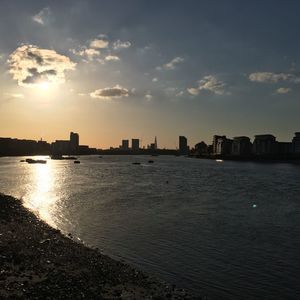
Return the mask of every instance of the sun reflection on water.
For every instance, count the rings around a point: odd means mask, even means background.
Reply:
[[[28,168],[31,168],[32,175],[31,182],[30,186],[28,187],[27,194],[24,200],[24,205],[39,215],[39,217],[45,221],[52,226],[55,226],[55,223],[53,219],[53,213],[51,213],[55,206],[55,197],[53,193],[54,185],[54,174],[52,164],[48,162],[47,164],[42,164],[28,165]]]

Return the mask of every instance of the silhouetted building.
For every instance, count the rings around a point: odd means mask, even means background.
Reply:
[[[279,155],[283,155],[285,156],[293,153],[293,144],[290,142],[277,142],[277,150]]]
[[[79,137],[78,133],[70,132],[70,151],[72,154],[76,154],[78,152],[79,142]]]
[[[292,141],[292,145],[293,151],[295,154],[300,154],[300,132],[296,132],[295,135],[295,136]]]
[[[200,155],[204,155],[208,153],[208,147],[206,143],[202,141],[201,142],[196,144],[195,147],[195,154]]]
[[[154,148],[156,151],[158,149],[157,138],[155,135]]]
[[[51,144],[51,153],[54,154],[62,155],[66,154],[70,154],[70,141],[66,140],[57,140]]]
[[[226,140],[226,136],[214,135],[213,138],[212,148],[212,152],[213,154],[217,154],[218,150],[217,152],[218,141],[219,139],[223,139],[225,138]]]
[[[245,136],[241,136],[239,137],[235,137],[233,138],[232,147],[232,153],[230,154],[237,156],[246,156],[251,155],[252,149],[252,145],[250,141],[250,138]]]
[[[129,140],[122,140],[122,144],[120,148],[123,150],[128,150],[129,148]]]
[[[277,145],[275,136],[274,136],[270,134],[266,134],[262,135],[255,135],[255,138],[253,144],[253,153],[256,155],[272,155],[277,154]]]
[[[27,140],[23,140],[8,138],[0,138],[0,155],[4,156],[7,155],[28,155],[45,154],[49,154],[50,152],[50,146],[47,142],[41,141]]]
[[[132,147],[131,147],[133,151],[138,151],[140,148],[139,143],[139,139],[132,139]]]
[[[187,138],[185,136],[179,136],[179,150],[180,154],[186,155],[187,153],[188,155],[188,151]]]
[[[216,150],[215,154],[218,155],[227,155],[231,154],[232,145],[233,141],[231,139],[227,139],[226,136],[222,136],[224,137],[219,137],[217,140]]]

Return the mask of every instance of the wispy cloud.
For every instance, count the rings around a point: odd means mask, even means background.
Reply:
[[[179,57],[176,57],[169,62],[161,66],[159,66],[155,69],[159,70],[163,70],[161,69],[168,70],[172,70],[176,69],[176,68],[180,63],[184,62],[184,59],[185,58],[177,56]]]
[[[82,47],[80,50],[70,49],[70,52],[78,56],[80,56],[88,60],[89,61],[93,61],[94,59],[99,57],[101,53],[100,51],[92,48],[88,48]]]
[[[208,76],[204,76],[201,80],[198,81],[198,87],[194,88],[188,88],[187,91],[192,95],[197,95],[201,92],[199,91],[205,90],[213,93],[217,95],[221,95],[228,94],[228,91],[226,94],[225,88],[226,84],[222,81],[217,79],[215,76],[211,75],[206,75]]]
[[[287,73],[283,73],[263,72],[254,72],[256,73],[251,73],[248,77],[250,81],[254,82],[267,83],[277,83],[281,81],[287,81],[295,83],[300,83],[300,78],[294,75],[294,74]]]
[[[107,48],[109,44],[109,42],[107,40],[103,39],[95,39],[90,42],[90,48],[99,49]]]
[[[291,88],[281,87],[282,88],[278,88],[276,91],[277,94],[286,94],[290,92],[291,90]]]
[[[115,50],[126,49],[130,47],[131,47],[131,42],[127,41],[124,41],[118,40],[114,42],[113,45],[113,49]]]
[[[105,100],[111,100],[115,98],[129,97],[129,90],[119,85],[117,85],[111,88],[109,87],[101,89],[98,89],[91,93],[90,94],[91,97],[94,98]]]
[[[31,45],[24,45],[19,47],[10,55],[8,60],[9,68],[9,72],[18,83],[18,85],[28,87],[45,82],[50,83],[61,83],[65,82],[65,71],[75,69],[76,64],[71,61],[69,57],[57,53],[56,51],[48,49],[44,49]]]
[[[144,97],[147,101],[151,101],[153,97],[150,92],[149,93],[148,91]]]
[[[51,14],[51,12],[50,8],[46,7],[42,9],[42,10],[32,17],[32,20],[37,23],[41,25],[45,25],[48,21]]]
[[[120,59],[118,56],[114,55],[109,55],[105,57],[105,60],[108,61],[119,61]]]
[[[11,98],[20,99],[24,98],[24,95],[20,93],[4,93],[3,95],[6,97]]]

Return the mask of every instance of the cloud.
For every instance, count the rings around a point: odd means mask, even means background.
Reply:
[[[253,82],[268,83],[277,83],[281,81],[289,81],[295,83],[300,83],[300,78],[295,76],[294,74],[284,73],[261,72],[254,72],[256,73],[251,73],[248,78],[249,78],[249,80]]]
[[[151,101],[153,97],[149,92],[145,95],[145,99],[148,101]]]
[[[131,42],[127,41],[123,41],[125,42],[118,40],[114,42],[113,45],[113,49],[116,50],[125,49],[131,47]]]
[[[37,23],[41,25],[45,25],[45,24],[48,20],[50,16],[51,12],[51,10],[47,7],[45,8],[44,8],[38,13],[32,17],[32,20]]]
[[[129,92],[128,89],[121,87],[123,86],[117,85],[115,86],[109,89],[109,87],[101,89],[98,89],[91,93],[90,94],[91,97],[105,100],[111,100],[114,98],[128,97],[129,96]]]
[[[20,86],[30,87],[44,82],[61,84],[65,82],[65,71],[75,69],[76,64],[71,61],[69,57],[57,53],[56,51],[48,49],[44,49],[31,45],[24,45],[19,47],[10,55],[8,60],[9,68],[9,73],[12,74],[14,80],[16,80]]]
[[[208,76],[204,76],[203,79],[199,80],[197,88],[188,88],[187,90],[190,94],[194,95],[198,95],[200,91],[205,90],[213,93],[217,95],[223,95],[226,93],[224,87],[225,89],[225,83],[217,79],[215,76],[211,75],[206,75]]]
[[[184,60],[184,59],[185,58],[177,56],[179,57],[176,57],[169,62],[165,64],[161,67],[158,67],[155,69],[159,70],[163,69],[168,70],[174,70],[177,66],[179,64],[185,61]]]
[[[276,91],[277,94],[286,94],[290,92],[291,90],[291,88],[280,87],[282,88],[278,88]]]
[[[6,96],[10,98],[20,99],[24,98],[24,95],[20,93],[4,93],[4,96]]]
[[[198,95],[199,93],[200,92],[198,88],[188,88],[187,91],[192,95]]]
[[[118,61],[121,59],[117,56],[113,55],[109,55],[105,57],[105,60],[108,61]]]
[[[91,41],[90,44],[90,48],[99,49],[103,48],[107,48],[109,44],[110,43],[106,40],[102,39],[95,39]]]
[[[94,59],[99,57],[101,53],[100,51],[95,49],[91,48],[82,47],[80,50],[70,49],[69,51],[74,54],[79,56],[83,57],[89,61],[93,61]]]

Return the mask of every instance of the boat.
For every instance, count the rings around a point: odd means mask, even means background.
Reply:
[[[152,160],[148,160],[148,163],[154,163],[154,161]]]
[[[140,165],[142,163],[138,162],[134,162],[131,164],[136,165]]]
[[[39,160],[29,159],[24,160],[29,164],[45,164],[48,162],[45,160]]]
[[[221,159],[217,159],[214,161],[219,162],[223,162],[223,160]]]
[[[80,161],[78,160],[74,160],[74,164],[80,164]]]

